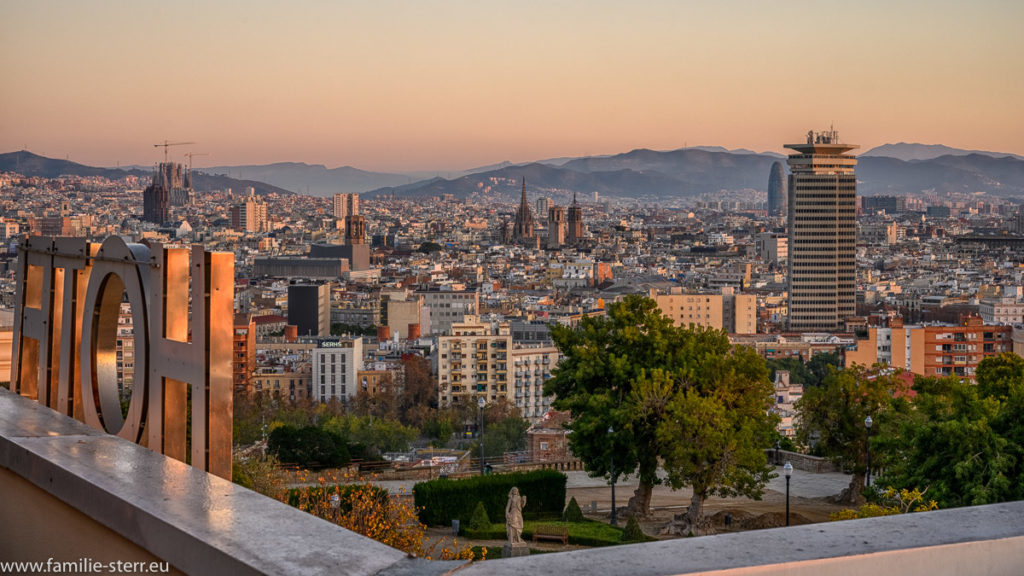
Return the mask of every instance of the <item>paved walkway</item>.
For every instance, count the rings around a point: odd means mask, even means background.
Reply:
[[[790,482],[790,492],[793,497],[820,498],[839,494],[850,482],[850,475],[838,473],[813,473],[794,469]],[[603,478],[593,478],[580,471],[566,472],[568,489],[609,487],[607,480]],[[417,482],[413,480],[404,480],[400,481],[376,481],[372,483],[386,489],[391,493],[400,493],[411,494],[412,488]],[[620,498],[627,500],[639,483],[635,476],[628,479],[621,479],[616,485],[616,491]],[[786,485],[782,467],[776,467],[777,477],[769,481],[766,490],[784,494]]]

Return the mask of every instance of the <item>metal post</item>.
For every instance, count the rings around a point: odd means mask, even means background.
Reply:
[[[785,524],[787,527],[790,526],[790,477],[786,475],[786,515]]]
[[[866,432],[866,473],[865,486],[870,488],[871,482],[871,470],[870,447],[870,433],[873,422],[869,414],[864,421]]]
[[[486,400],[482,396],[478,398],[478,402],[480,417],[479,437],[480,455],[480,473],[482,477],[485,473],[485,463],[484,440],[484,414],[483,410]]]
[[[785,525],[790,527],[790,481],[793,471],[793,466],[788,460],[783,469],[783,472],[786,479],[786,488]]]
[[[615,479],[614,456],[614,448],[610,455],[610,468],[611,490],[611,505],[610,526],[617,526],[617,516],[615,492]],[[614,431],[612,427],[608,428],[609,437]]]

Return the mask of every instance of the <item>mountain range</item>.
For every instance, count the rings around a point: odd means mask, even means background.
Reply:
[[[322,166],[294,162],[247,166],[225,166],[195,169],[194,184],[198,191],[253,186],[259,193],[291,191],[326,196],[336,192],[361,192],[369,196],[429,197],[450,194],[459,199],[481,194],[510,199],[518,195],[524,177],[530,189],[555,197],[579,194],[589,197],[596,191],[601,197],[656,199],[683,198],[729,190],[766,188],[771,164],[785,157],[771,152],[758,153],[711,146],[665,151],[639,149],[616,155],[548,159],[526,164],[501,163],[465,170],[450,178],[414,179],[412,175],[370,172],[347,166],[331,169]],[[859,193],[866,195],[918,193],[927,190],[938,192],[984,192],[1007,196],[1024,196],[1024,156],[950,148],[946,146],[898,143],[879,146],[860,155],[857,169]],[[98,168],[23,152],[0,154],[0,171],[14,171],[30,176],[54,177],[62,174],[95,175],[118,178],[130,175],[149,177],[151,171],[138,169]]]
[[[540,164],[512,165],[447,180],[438,178],[397,187],[387,187],[369,192],[369,197],[379,194],[414,197],[426,197],[450,194],[462,199],[474,193],[489,192],[513,198],[520,191],[519,182],[525,178],[531,190],[539,190],[546,194],[573,193],[589,195],[596,191],[600,196],[630,198],[676,198],[716,193],[723,190],[766,189],[771,164],[783,158],[775,154],[687,148],[665,152],[642,149],[606,157],[591,157],[572,159],[559,166]],[[878,156],[860,156],[857,168],[859,193],[866,195],[918,193],[927,190],[939,192],[984,192],[1007,196],[1024,196],[1024,160],[1010,156],[996,157],[970,152],[963,155],[948,155],[922,160],[908,160]]]
[[[145,183],[153,174],[152,170],[133,168],[128,169],[93,167],[61,159],[48,158],[24,150],[0,154],[0,172],[14,172],[31,177],[53,178],[64,175],[83,176],[99,176],[114,180],[132,176],[141,177]],[[230,188],[236,191],[243,191],[248,187],[253,187],[257,194],[277,193],[291,195],[290,191],[261,181],[237,179],[226,176],[193,171],[193,188],[200,193]]]
[[[1024,161],[1024,156],[1012,154],[986,151],[958,149],[939,144],[931,144],[909,143],[900,142],[895,144],[884,144],[864,152],[860,157],[885,157],[894,158],[906,161],[935,159],[944,156],[965,156],[975,154],[998,158],[1009,157]]]
[[[339,192],[363,192],[376,188],[394,186],[411,183],[413,180],[408,175],[371,172],[348,166],[329,169],[321,164],[312,165],[298,162],[285,162],[265,165],[221,166],[201,169],[206,174],[221,174],[241,179],[259,181],[290,190],[316,196],[329,196]]]

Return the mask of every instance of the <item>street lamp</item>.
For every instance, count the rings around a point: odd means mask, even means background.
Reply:
[[[790,481],[793,471],[793,467],[789,461],[787,461],[783,469],[786,480],[786,516],[785,525],[790,527]]]
[[[780,440],[776,440],[774,447],[774,460],[773,464],[778,467],[779,457],[779,453],[781,446]]]
[[[484,442],[483,444],[484,436],[484,426],[483,409],[486,403],[484,397],[480,396],[478,399],[478,404],[480,416],[479,438],[480,454],[480,473],[482,477],[485,473],[485,465]]]
[[[611,507],[610,526],[617,526],[617,513],[616,509],[615,486],[614,452],[614,448],[613,445],[610,455],[610,467],[611,489]],[[609,426],[608,430],[609,440],[614,431],[613,427]]]
[[[870,446],[870,433],[873,421],[869,414],[865,419],[864,423],[866,430],[866,487],[870,487],[871,483],[871,469]]]

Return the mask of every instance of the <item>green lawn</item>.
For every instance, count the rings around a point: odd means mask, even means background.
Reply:
[[[534,520],[525,522],[522,536],[524,540],[532,540],[534,530],[537,525],[549,525],[569,528],[569,543],[586,546],[604,546],[620,544],[622,536],[622,529],[599,522],[587,521],[575,523],[558,520]],[[489,529],[478,531],[465,530],[465,535],[470,538],[477,539],[506,539],[506,527],[504,523],[497,524],[491,524]]]

